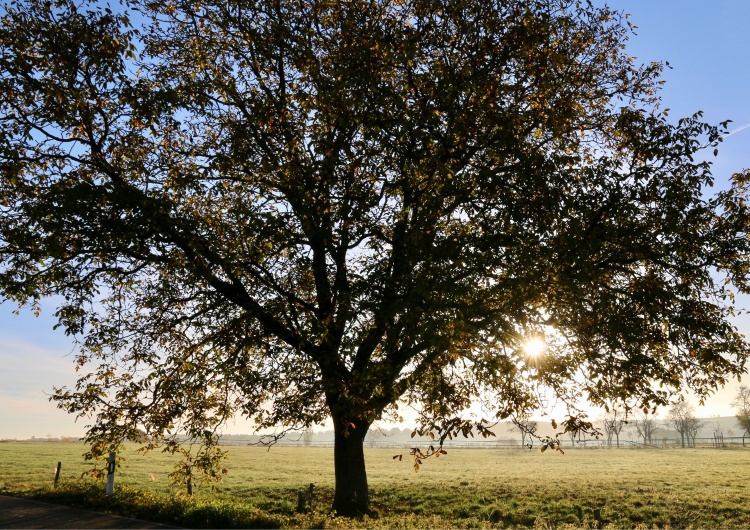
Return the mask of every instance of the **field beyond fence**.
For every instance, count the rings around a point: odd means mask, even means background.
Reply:
[[[571,441],[567,439],[560,440],[561,448],[565,451],[572,449],[601,449],[605,448],[638,449],[682,448],[682,440],[671,438],[658,440],[648,444],[630,439],[609,442],[603,437]],[[474,449],[523,450],[528,448],[517,439],[475,438],[446,440],[444,447],[448,449]],[[739,448],[745,445],[750,448],[750,437],[732,436],[725,436],[719,439],[711,437],[696,438],[685,442],[685,447],[704,448]],[[276,446],[281,447],[300,447],[333,448],[334,444],[333,440],[319,441],[315,440],[305,443],[300,440],[291,440],[283,439]],[[397,450],[410,447],[416,443],[385,440],[365,440],[364,446],[370,448],[393,449]],[[234,438],[227,440],[222,440],[220,445],[229,446],[239,446],[258,445],[255,439]],[[536,439],[530,448],[539,450],[540,442]],[[416,444],[429,444],[430,440],[417,440]]]
[[[123,464],[116,474],[115,495],[106,498],[103,483],[94,483],[80,475],[90,466],[81,456],[85,448],[79,443],[8,443],[0,443],[0,494],[32,497],[188,527],[467,528],[581,528],[750,528],[750,448],[720,448],[601,450],[570,449],[564,455],[550,451],[449,449],[447,455],[425,462],[417,474],[410,465],[408,451],[396,448],[366,448],[366,455],[374,514],[354,521],[332,517],[329,511],[333,489],[333,450],[320,447],[276,447],[269,450],[257,447],[228,447],[227,473],[217,492],[198,483],[191,499],[182,488],[170,485],[168,476],[177,460],[161,453],[140,454],[128,445]],[[314,484],[312,502],[299,509],[299,493],[307,490]],[[63,462],[58,489],[52,487],[57,461]],[[403,461],[392,458],[402,453]]]

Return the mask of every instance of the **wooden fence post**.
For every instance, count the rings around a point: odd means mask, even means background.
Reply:
[[[61,462],[58,462],[57,465],[55,472],[54,483],[54,488],[56,488],[58,484],[60,472],[61,470]]]
[[[107,471],[108,471],[107,479],[106,492],[107,496],[113,495],[114,491],[114,480],[116,460],[116,452],[110,452],[109,454]]]

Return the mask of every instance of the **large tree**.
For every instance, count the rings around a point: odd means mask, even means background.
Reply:
[[[522,417],[539,404],[537,388],[544,385],[571,404],[580,396],[600,406],[615,399],[647,407],[664,404],[685,385],[702,396],[744,369],[749,346],[731,323],[731,289],[747,290],[748,250],[745,174],[736,175],[730,190],[704,195],[713,178],[698,150],[721,140],[722,128],[704,124],[698,114],[673,123],[659,109],[660,64],[638,66],[623,49],[631,31],[623,15],[572,0],[434,1],[418,0],[133,1],[117,12],[89,0],[15,0],[5,4],[0,25],[0,285],[4,297],[27,306],[54,295],[60,325],[78,340],[77,364],[82,374],[76,388],[56,390],[56,402],[71,413],[93,418],[87,433],[95,454],[128,438],[178,443],[178,431],[212,446],[221,423],[238,414],[255,420],[259,428],[299,429],[331,417],[335,430],[335,510],[347,515],[368,511],[369,501],[362,444],[370,425],[404,400],[421,410],[421,427],[441,438],[472,427],[464,413],[472,401],[483,400],[497,418]],[[546,332],[547,351],[534,357],[521,348],[526,337]],[[582,426],[573,408],[565,428]],[[215,463],[208,452],[194,461]]]

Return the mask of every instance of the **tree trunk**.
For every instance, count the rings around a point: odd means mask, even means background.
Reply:
[[[367,431],[367,426],[347,429],[334,420],[334,448],[335,490],[333,508],[338,516],[355,517],[369,513],[369,496],[363,447],[364,438]]]

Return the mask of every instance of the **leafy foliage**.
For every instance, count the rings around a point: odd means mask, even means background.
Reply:
[[[520,417],[541,404],[538,388],[545,387],[571,405],[565,428],[583,424],[573,404],[582,397],[598,405],[614,399],[647,407],[665,403],[685,385],[702,396],[744,369],[749,346],[731,323],[733,289],[748,291],[747,174],[735,175],[731,189],[704,197],[714,178],[697,151],[720,141],[725,128],[702,123],[700,113],[672,124],[658,108],[659,64],[636,66],[623,50],[631,29],[621,14],[575,1],[432,2],[421,0],[166,2],[132,0],[121,13],[87,0],[17,0],[7,3],[0,24],[0,289],[5,298],[35,307],[41,297],[57,296],[59,325],[79,339],[77,387],[57,389],[54,400],[71,413],[94,418],[87,437],[99,451],[145,434],[155,443],[178,444],[180,433],[213,444],[218,427],[236,414],[252,418],[259,428],[302,429],[331,416],[338,435],[336,510],[351,515],[369,510],[362,444],[370,424],[403,401],[420,409],[423,428],[443,439],[465,423],[464,411],[479,400],[496,418]],[[523,352],[524,339],[547,332],[547,352],[533,358]]]
[[[195,477],[195,469],[200,470],[204,483],[209,484],[212,489],[222,480],[223,476],[228,473],[227,469],[221,466],[222,460],[226,454],[226,451],[221,450],[209,443],[207,447],[201,447],[195,455],[188,449],[175,445],[170,446],[169,449],[173,452],[179,451],[183,457],[175,466],[173,470],[169,475],[171,482],[176,485],[185,485],[188,496],[193,494],[193,480]]]

